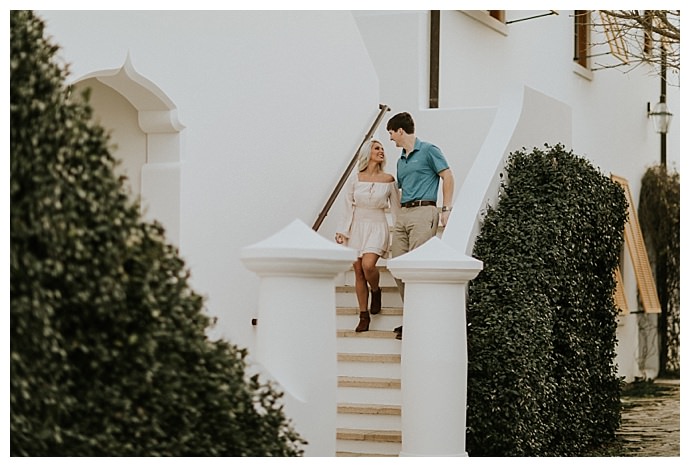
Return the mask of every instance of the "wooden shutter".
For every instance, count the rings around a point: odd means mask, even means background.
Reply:
[[[622,275],[620,270],[617,266],[615,273],[616,285],[614,296],[614,302],[617,308],[621,310],[621,314],[628,314],[630,310],[628,306],[623,284]]]
[[[644,241],[637,217],[635,206],[627,180],[618,176],[612,175],[612,179],[623,187],[628,204],[628,220],[624,229],[624,236],[626,247],[631,257],[641,303],[643,310],[647,313],[661,313],[661,308]]]
[[[585,68],[589,68],[589,57],[588,57],[590,45],[590,35],[591,15],[589,10],[574,10],[574,25],[575,29],[574,40],[574,61]]]
[[[625,33],[619,23],[617,18],[601,11],[599,12],[603,27],[610,49],[612,55],[621,61],[627,64],[629,62],[627,46],[625,40]]]

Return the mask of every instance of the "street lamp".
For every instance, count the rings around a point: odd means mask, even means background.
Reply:
[[[670,122],[673,115],[669,110],[667,105],[665,101],[661,101],[655,104],[654,108],[650,111],[650,102],[647,103],[647,114],[648,118],[652,117],[655,128],[657,132],[663,135],[667,134]]]

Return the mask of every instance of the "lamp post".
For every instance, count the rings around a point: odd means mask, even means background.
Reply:
[[[650,111],[650,102],[647,103],[647,116],[652,118],[656,131],[660,134],[661,140],[660,154],[661,156],[661,165],[666,168],[666,137],[671,119],[673,115],[669,110],[666,101],[666,60],[665,51],[662,46],[661,53],[661,90],[659,102]]]
[[[661,95],[662,100],[656,104],[653,109],[650,110],[650,103],[648,103],[648,117],[652,117],[656,131],[662,135],[664,135],[668,132],[668,128],[670,124],[671,118],[673,115],[669,110],[667,105],[664,100],[665,96]]]

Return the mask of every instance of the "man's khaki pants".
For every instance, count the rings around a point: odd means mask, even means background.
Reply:
[[[396,257],[404,254],[418,247],[437,234],[439,219],[439,212],[437,206],[418,206],[409,208],[402,208],[397,218],[393,231],[391,253],[392,257]],[[396,282],[402,299],[404,300],[404,284],[401,280],[396,278]]]

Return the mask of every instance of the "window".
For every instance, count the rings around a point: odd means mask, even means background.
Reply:
[[[581,66],[585,68],[589,68],[589,60],[588,55],[589,51],[591,15],[589,10],[575,10],[574,15],[574,61]]]
[[[432,10],[430,13],[430,76],[429,99],[429,108],[439,108],[439,72],[440,62],[440,10]]]
[[[508,36],[508,28],[505,22],[505,10],[459,10],[459,11],[505,36]]]
[[[489,14],[489,16],[503,23],[505,23],[505,10],[487,10]]]

